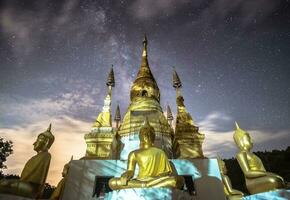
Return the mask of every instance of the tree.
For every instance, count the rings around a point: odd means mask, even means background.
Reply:
[[[6,169],[8,167],[3,163],[5,162],[7,157],[11,154],[13,153],[12,146],[13,148],[13,144],[12,141],[6,141],[5,139],[1,138],[0,139],[0,176],[4,176],[3,175],[2,169]]]

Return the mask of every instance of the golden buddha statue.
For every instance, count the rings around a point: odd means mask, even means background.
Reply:
[[[36,155],[29,159],[27,163],[26,163],[19,179],[14,179],[8,180],[4,179],[0,181],[0,193],[6,193],[15,195],[19,196],[36,198],[40,196],[42,192],[46,179],[50,164],[51,156],[48,150],[54,142],[54,137],[51,132],[51,124],[45,132],[39,134],[36,141],[34,143],[34,149],[37,153]]]
[[[73,159],[73,157],[72,155],[70,162],[66,164],[64,166],[62,173],[62,177],[63,177],[53,192],[50,198],[50,200],[60,200],[63,194],[66,178],[66,176],[67,176],[70,165],[70,163]]]
[[[250,193],[253,194],[264,192],[285,187],[284,183],[283,178],[273,173],[266,171],[262,162],[259,157],[254,154],[250,152],[253,146],[252,140],[249,134],[243,130],[239,128],[239,127],[236,121],[236,130],[234,134],[234,140],[240,151],[237,153],[236,157],[241,168],[244,174],[247,188]]]
[[[128,162],[127,171],[122,174],[120,178],[113,178],[109,180],[109,185],[112,190],[116,190],[130,188],[139,188],[160,187],[164,187],[181,188],[183,185],[183,177],[179,176],[175,173],[174,169],[171,165],[164,151],[158,148],[154,147],[155,133],[154,129],[149,123],[147,117],[144,124],[141,128],[139,134],[140,144],[140,148],[131,152],[128,158]],[[133,179],[137,163],[139,170],[137,177]]]
[[[231,181],[227,175],[227,169],[224,161],[220,158],[218,158],[218,163],[221,173],[222,180],[224,187],[224,191],[226,196],[228,200],[238,200],[242,199],[243,195],[243,193],[241,191],[233,189],[232,186]]]

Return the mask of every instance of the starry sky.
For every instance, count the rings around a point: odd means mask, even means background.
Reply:
[[[218,154],[225,158],[235,156],[236,149],[232,137],[235,121],[239,121],[240,127],[250,132],[254,141],[254,150],[282,149],[290,145],[290,26],[290,0],[284,0],[137,0],[127,1],[97,0],[25,0],[0,0],[0,136],[14,141],[14,153],[6,163],[8,167],[7,173],[19,173],[30,156],[34,155],[32,144],[39,133],[45,130],[51,121],[56,140],[51,150],[53,158],[48,181],[54,184],[60,179],[62,167],[73,155],[77,159],[83,156],[86,148],[83,136],[87,133],[101,109],[106,92],[106,78],[112,64],[114,65],[116,85],[113,91],[112,111],[120,104],[122,116],[129,105],[129,91],[140,66],[143,35],[147,33],[149,60],[150,66],[161,92],[161,104],[164,109],[168,103],[176,115],[175,91],[172,86],[172,72],[174,67],[179,75],[183,84],[182,92],[185,99],[185,105],[206,138],[204,145],[204,153],[209,157]]]

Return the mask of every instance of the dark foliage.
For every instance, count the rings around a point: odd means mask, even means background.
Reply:
[[[43,199],[49,199],[55,189],[55,187],[50,185],[51,184],[46,183],[44,186],[44,190],[42,196]]]
[[[19,175],[12,174],[8,174],[3,176],[5,177],[3,178],[8,179],[20,179]]]
[[[13,144],[12,141],[7,141],[2,138],[0,138],[0,177],[2,176],[3,178],[3,174],[2,169],[6,169],[6,165],[4,165],[4,161],[5,162],[7,157],[11,154],[13,153],[12,146],[13,148]]]
[[[262,161],[267,171],[275,173],[283,177],[286,182],[290,182],[290,146],[285,150],[277,150],[261,152],[254,152]],[[244,192],[244,193],[248,193],[245,184],[244,176],[240,167],[236,159],[234,158],[230,158],[232,159],[225,159],[226,166],[228,170],[228,171],[227,175],[230,177],[233,187],[234,188]]]

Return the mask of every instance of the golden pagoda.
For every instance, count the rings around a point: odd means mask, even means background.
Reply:
[[[91,133],[86,134],[84,138],[87,144],[87,148],[86,153],[84,159],[113,159],[116,153],[113,151],[115,150],[114,145],[116,144],[115,139],[115,128],[112,127],[111,106],[112,93],[112,89],[115,85],[113,66],[112,66],[111,70],[108,76],[107,83],[106,83],[108,91],[106,97],[104,101],[104,105],[101,112],[98,116],[90,132]]]
[[[87,144],[86,158],[91,159],[115,159],[126,160],[130,152],[139,148],[139,131],[144,122],[144,118],[148,118],[149,122],[154,129],[156,136],[154,145],[164,150],[168,158],[203,158],[202,143],[204,139],[204,135],[198,132],[198,127],[194,124],[190,114],[186,111],[180,89],[182,85],[178,74],[174,70],[173,79],[173,85],[176,89],[177,95],[177,112],[175,132],[172,126],[173,116],[169,105],[167,108],[167,116],[165,116],[160,103],[160,90],[149,66],[147,48],[148,42],[145,34],[143,42],[143,47],[141,63],[137,76],[131,87],[130,94],[130,103],[123,119],[121,119],[119,104],[116,110],[115,120],[116,126],[112,128],[111,109],[111,104],[112,88],[115,85],[113,67],[109,74],[107,83],[108,93],[104,101],[104,106],[95,123],[92,128],[91,132],[85,135],[85,139]]]
[[[205,138],[204,134],[199,133],[199,128],[194,122],[191,116],[187,111],[184,103],[184,99],[181,93],[182,84],[178,75],[174,69],[173,74],[173,86],[176,90],[176,98],[177,110],[176,123],[173,146],[174,157],[183,159],[190,158],[202,158],[204,157],[202,148],[202,144]]]
[[[130,104],[124,116],[123,120],[119,129],[118,134],[120,141],[123,145],[123,147],[119,153],[120,155],[120,159],[127,159],[129,153],[139,147],[139,132],[140,128],[143,124],[145,117],[148,117],[150,123],[153,127],[156,133],[155,146],[162,148],[166,153],[169,158],[172,158],[172,141],[173,131],[164,115],[164,114],[160,105],[160,92],[158,86],[152,73],[149,66],[148,59],[147,49],[148,41],[145,35],[143,42],[143,48],[141,64],[137,77],[133,83],[130,93]]]

